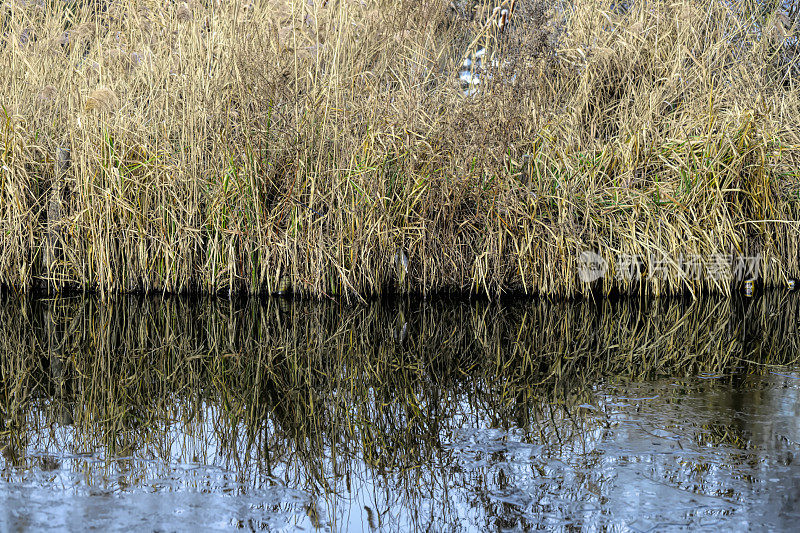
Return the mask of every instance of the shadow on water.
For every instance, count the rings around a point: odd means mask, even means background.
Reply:
[[[755,300],[661,300],[602,304],[537,302],[521,304],[410,302],[352,307],[280,300],[248,301],[125,298],[111,301],[83,298],[49,300],[5,299],[0,303],[0,530],[100,528],[172,530],[196,526],[220,529],[271,530],[297,527],[357,531],[411,529],[429,530],[584,529],[641,530],[704,526],[709,529],[792,528],[800,506],[800,382],[797,325],[800,297],[773,292]]]

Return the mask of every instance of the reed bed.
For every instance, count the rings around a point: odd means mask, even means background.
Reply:
[[[490,2],[326,0],[34,2],[7,0],[0,8],[0,282],[12,288],[114,292],[295,293],[319,297],[361,297],[392,292],[466,291],[494,296],[509,292],[572,296],[597,291],[664,293],[732,290],[732,276],[686,276],[678,258],[761,254],[763,283],[774,286],[799,275],[798,100],[795,15],[747,1],[632,2],[626,7],[598,0],[546,3],[518,0],[515,15],[501,33],[492,23]],[[489,52],[477,94],[466,96],[457,79],[463,60],[484,45]],[[593,284],[580,280],[576,258],[589,249],[609,261],[609,274]],[[645,275],[669,257],[661,275],[619,279],[619,256],[641,256]]]
[[[464,425],[507,432],[524,444],[542,446],[542,469],[552,469],[549,458],[588,457],[595,438],[614,420],[582,408],[587,403],[603,407],[597,384],[669,376],[672,384],[701,372],[727,384],[772,370],[774,365],[796,364],[799,350],[795,328],[800,307],[798,296],[772,293],[755,301],[721,298],[618,303],[599,306],[537,303],[507,307],[485,302],[467,304],[406,302],[393,306],[377,303],[355,308],[278,300],[237,302],[136,299],[7,299],[0,308],[0,465],[7,480],[24,474],[24,466],[41,461],[43,451],[85,474],[87,482],[112,491],[169,477],[176,463],[213,464],[235,470],[243,491],[284,484],[321,497],[341,498],[361,479],[380,479],[387,505],[422,510],[421,501],[438,501],[431,511],[413,516],[422,526],[453,521],[452,501],[440,501],[442,487],[467,491],[486,515],[518,520],[512,508],[495,508],[490,493],[516,483],[525,484],[531,474],[507,468],[505,475],[487,466],[482,480],[460,462],[492,445],[458,440]],[[586,478],[564,482],[562,497],[584,502],[586,488],[608,482],[605,470],[588,468]],[[729,430],[718,438],[747,440],[745,427]],[[223,490],[187,475],[180,483],[201,483],[210,490]],[[675,385],[672,394],[681,402],[682,389]],[[703,454],[697,454],[697,471],[702,473]],[[85,463],[86,455],[105,459]]]

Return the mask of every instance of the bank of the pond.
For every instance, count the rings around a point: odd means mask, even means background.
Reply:
[[[493,2],[432,2],[169,3],[142,1],[95,3],[4,3],[0,10],[0,154],[0,285],[22,289],[126,291],[296,293],[320,297],[405,292],[464,291],[494,295],[510,291],[573,296],[592,290],[667,293],[704,290],[725,292],[754,275],[770,287],[800,276],[797,251],[800,244],[800,136],[794,25],[781,12],[755,9],[756,3],[699,0],[681,3],[639,2],[625,9],[596,0],[556,3],[518,2],[509,25],[500,32]]]

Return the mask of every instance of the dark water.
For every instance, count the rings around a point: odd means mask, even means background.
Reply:
[[[562,531],[795,530],[800,520],[800,347],[796,329],[800,300],[794,294],[774,293],[750,300],[653,301],[606,304],[536,302],[523,304],[405,302],[354,307],[315,303],[128,298],[104,302],[96,299],[29,300],[5,297],[0,303],[0,531],[55,530],[311,530],[360,531],[383,530],[505,531],[542,529]]]

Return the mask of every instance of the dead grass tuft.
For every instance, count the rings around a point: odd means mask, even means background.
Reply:
[[[192,11],[187,2],[181,2],[178,8],[176,17],[179,22],[187,22],[192,20],[193,16]]]
[[[102,87],[92,91],[85,100],[84,110],[88,111],[113,112],[119,105],[118,99],[114,91],[106,87]]]

